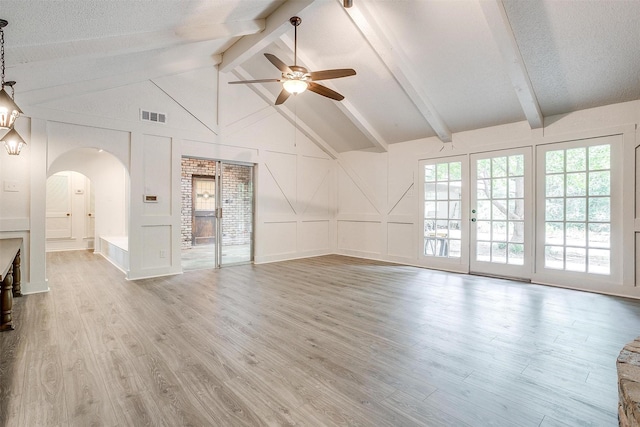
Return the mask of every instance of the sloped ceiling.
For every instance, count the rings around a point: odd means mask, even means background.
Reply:
[[[357,76],[323,82],[346,97],[341,103],[307,92],[273,108],[289,119],[304,124],[318,144],[331,147],[334,154],[354,150],[387,151],[389,144],[433,136],[450,141],[452,133],[526,120],[533,129],[543,126],[544,117],[591,107],[640,99],[640,0],[561,1],[501,0],[353,0],[354,6],[345,10],[341,0],[70,0],[2,0],[0,18],[10,21],[5,30],[6,80],[17,80],[16,101],[28,115],[29,108],[76,96],[170,76],[215,67],[220,68],[219,103],[232,103],[235,95],[250,89],[272,104],[280,90],[279,83],[254,84],[241,89],[225,84],[231,80],[279,78],[281,73],[262,55],[266,52],[276,55],[288,64],[293,64],[293,28],[287,20],[295,14],[304,21],[298,29],[298,63],[310,69],[355,68]]]

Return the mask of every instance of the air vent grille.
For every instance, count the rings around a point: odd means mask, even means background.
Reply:
[[[159,123],[166,123],[167,119],[167,117],[166,113],[162,113],[149,111],[145,110],[140,110],[140,117],[142,121],[145,121]]]

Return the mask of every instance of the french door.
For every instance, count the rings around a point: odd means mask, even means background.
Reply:
[[[475,273],[526,279],[530,279],[532,271],[532,227],[533,221],[531,148],[504,150],[470,155],[470,164],[470,256],[469,271]]]
[[[421,209],[424,231],[420,249],[422,261],[429,267],[458,271],[525,279],[530,279],[532,270],[532,228],[533,220],[532,209],[531,148],[494,151],[485,153],[428,160],[420,162],[421,180],[421,191],[424,196],[424,202]]]

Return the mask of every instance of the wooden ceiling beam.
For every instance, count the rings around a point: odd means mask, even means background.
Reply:
[[[429,99],[423,88],[419,84],[420,78],[413,70],[409,60],[403,54],[400,49],[394,48],[383,30],[376,22],[367,8],[365,1],[354,2],[352,7],[344,9],[365,39],[409,97],[424,118],[443,142],[450,142],[452,138],[452,133]]]
[[[286,1],[267,18],[264,30],[260,33],[244,36],[223,53],[223,60],[219,67],[220,72],[228,72],[240,65],[250,58],[264,49],[279,38],[291,28],[289,20],[291,16],[295,16],[304,10],[313,5],[314,0],[298,0],[294,1]]]
[[[479,2],[483,11],[485,18],[503,58],[507,72],[522,108],[531,128],[534,129],[543,127],[544,119],[524,62],[503,4],[501,0],[486,0]]]

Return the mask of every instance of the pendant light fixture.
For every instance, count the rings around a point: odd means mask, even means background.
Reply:
[[[4,144],[7,151],[9,155],[19,155],[22,149],[26,144],[26,143],[18,133],[15,129],[11,129],[1,140]]]
[[[0,129],[12,129],[16,119],[17,119],[22,112],[20,109],[6,91],[4,87],[8,85],[5,81],[5,66],[4,33],[3,29],[9,22],[0,18],[0,66],[1,70],[0,79],[1,86],[0,95]]]

